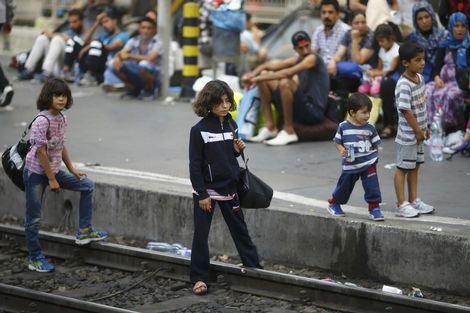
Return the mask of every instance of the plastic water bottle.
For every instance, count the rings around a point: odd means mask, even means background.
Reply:
[[[183,248],[184,249],[180,249],[176,251],[176,254],[182,256],[186,257],[190,257],[191,255],[191,249]]]
[[[189,257],[191,256],[191,250],[179,244],[171,244],[164,242],[148,242],[145,249],[163,252],[170,253],[182,256]]]
[[[178,248],[168,243],[162,242],[149,242],[146,247],[147,249],[156,251],[165,252],[176,254],[176,252],[178,249]]]
[[[352,163],[350,162],[354,162],[355,160],[354,145],[350,145],[345,148],[347,148],[347,152],[346,161]]]
[[[432,160],[435,161],[442,161],[443,159],[443,154],[442,150],[443,148],[443,132],[442,128],[441,117],[439,113],[436,113],[433,118],[433,121],[431,125],[430,148],[430,155]]]

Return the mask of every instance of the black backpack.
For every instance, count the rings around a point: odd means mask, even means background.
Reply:
[[[39,114],[33,119],[29,125],[24,131],[22,136],[20,140],[17,144],[13,145],[6,149],[2,155],[2,165],[4,170],[7,175],[15,185],[23,191],[25,191],[25,188],[23,178],[23,172],[25,164],[25,158],[31,147],[30,141],[26,138],[29,132],[34,121],[40,116],[46,118],[49,124],[47,132],[48,134],[49,130],[50,122],[46,115]]]

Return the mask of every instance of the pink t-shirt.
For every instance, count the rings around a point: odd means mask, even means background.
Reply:
[[[65,141],[65,133],[67,126],[65,115],[61,114],[54,115],[47,111],[42,111],[37,115],[44,115],[36,118],[32,125],[30,135],[31,148],[26,157],[25,167],[32,172],[39,174],[45,174],[44,170],[41,165],[37,153],[37,149],[42,146],[47,145],[47,153],[49,160],[50,166],[54,174],[58,172],[61,166],[62,160],[62,152]]]

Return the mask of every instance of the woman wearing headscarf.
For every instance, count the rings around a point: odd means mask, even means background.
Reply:
[[[431,123],[436,110],[442,108],[442,121],[444,129],[446,133],[463,128],[464,124],[464,98],[465,92],[462,88],[468,89],[468,75],[465,86],[459,85],[457,75],[470,69],[470,36],[468,28],[468,21],[465,15],[459,11],[450,15],[448,26],[448,33],[445,39],[440,42],[439,47],[436,53],[436,59],[431,76],[435,80],[427,85],[427,93],[428,121]]]
[[[417,43],[425,49],[425,68],[423,74],[426,83],[433,81],[433,77],[431,77],[431,73],[436,61],[436,53],[439,47],[439,43],[445,38],[447,33],[445,29],[438,26],[436,15],[431,4],[425,1],[421,1],[413,5],[412,11],[413,25],[415,30],[408,36],[408,40]]]

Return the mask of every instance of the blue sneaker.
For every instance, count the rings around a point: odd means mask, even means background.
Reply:
[[[30,72],[27,70],[23,70],[22,73],[21,71],[17,77],[17,80],[21,81],[30,80],[34,78],[34,73]]]
[[[29,264],[28,265],[29,270],[31,270],[39,272],[50,272],[54,271],[55,267],[53,264],[49,263],[47,259],[42,255],[41,255],[34,259],[35,260],[30,260]]]
[[[146,101],[150,101],[155,100],[155,93],[152,91],[142,90],[140,93],[138,98],[141,100]]]
[[[131,90],[125,90],[120,96],[121,99],[125,100],[129,100],[138,98],[139,94],[139,91]]]
[[[99,241],[104,239],[108,237],[108,233],[104,231],[102,231],[94,230],[93,228],[89,228],[88,232],[82,233],[80,231],[77,231],[75,243],[79,245],[84,245],[88,244],[92,241]]]
[[[340,217],[344,217],[345,215],[345,214],[342,209],[340,205],[341,204],[335,203],[330,203],[327,209],[328,209],[328,212],[334,216]]]
[[[369,212],[369,218],[374,221],[383,221],[385,220],[384,216],[381,212],[380,207],[377,207],[373,209]]]

